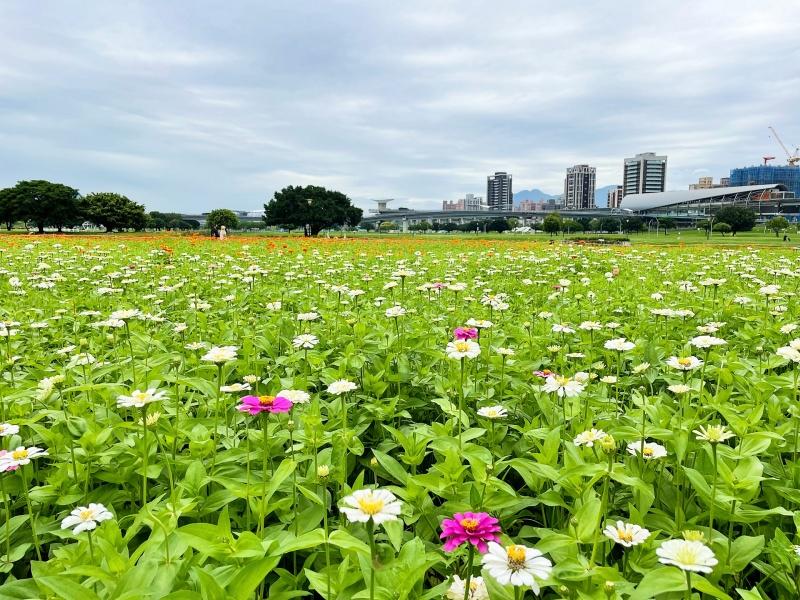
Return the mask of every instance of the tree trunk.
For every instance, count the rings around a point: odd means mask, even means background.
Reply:
[[[43,224],[37,224],[38,232],[39,234],[44,233],[44,228]]]

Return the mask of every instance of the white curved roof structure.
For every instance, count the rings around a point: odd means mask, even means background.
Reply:
[[[788,188],[781,184],[769,184],[765,185],[757,185],[678,191],[672,191],[642,194],[627,194],[621,201],[620,209],[637,212],[652,210],[676,205],[717,200],[721,201],[726,198],[746,197],[750,195],[756,196],[760,192],[768,190],[784,191]]]

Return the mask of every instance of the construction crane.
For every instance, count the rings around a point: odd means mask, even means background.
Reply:
[[[794,166],[800,163],[800,147],[796,148],[794,154],[791,154],[787,148],[782,141],[777,132],[772,126],[768,126],[769,130],[770,130],[781,147],[787,156],[787,160],[788,164]],[[766,165],[766,158],[765,163]]]
[[[777,157],[773,156],[764,156],[762,157],[765,167],[768,163],[768,161],[773,160]]]

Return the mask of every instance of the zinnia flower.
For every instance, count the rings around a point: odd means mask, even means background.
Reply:
[[[291,400],[292,404],[302,404],[307,403],[310,399],[310,393],[300,390],[281,390],[276,396],[284,398]]]
[[[698,440],[708,441],[710,443],[714,444],[726,441],[736,435],[729,431],[725,425],[710,425],[706,427],[702,426],[692,432],[696,434]]]
[[[89,531],[95,529],[98,523],[114,518],[112,513],[108,511],[103,504],[90,503],[88,507],[79,507],[73,510],[70,515],[62,520],[61,528],[66,529],[73,528],[73,534],[78,534],[84,531]]]
[[[711,573],[718,562],[714,555],[713,551],[700,541],[678,540],[667,540],[656,551],[660,563],[676,566],[683,570],[704,573]]]
[[[357,389],[357,385],[354,383],[344,379],[340,379],[332,382],[328,385],[327,389],[328,393],[335,395],[340,395]]]
[[[284,413],[289,411],[293,405],[292,401],[287,398],[280,396],[254,396],[250,395],[242,398],[237,409],[243,412],[247,412],[252,415],[256,415],[263,412],[276,413]]]
[[[535,594],[539,595],[540,587],[535,579],[547,579],[552,571],[552,563],[538,550],[521,545],[511,545],[505,548],[494,542],[489,542],[488,551],[482,558],[482,563],[491,576],[497,580],[501,585],[530,586]]]
[[[319,343],[319,339],[315,335],[311,334],[302,334],[297,336],[293,340],[292,345],[297,349],[312,349]]]
[[[478,337],[478,329],[473,327],[458,327],[454,329],[453,335],[455,340],[469,340],[474,339]]]
[[[678,370],[688,371],[696,369],[703,365],[703,361],[693,356],[681,357],[671,356],[666,362],[668,366]]]
[[[593,428],[583,432],[574,438],[574,443],[576,446],[580,446],[584,445],[588,447],[593,447],[594,443],[605,438],[607,434],[604,431]]]
[[[667,451],[665,447],[657,443],[651,442],[634,441],[627,445],[627,449],[630,454],[634,456],[640,454],[644,459],[649,460],[661,458],[667,456]]]
[[[703,335],[692,338],[689,343],[691,345],[701,349],[706,349],[710,348],[714,346],[719,346],[724,345],[728,342],[722,339],[713,336]]]
[[[0,423],[0,437],[4,437],[14,435],[19,432],[19,426],[11,424],[5,423]]]
[[[495,406],[483,407],[478,409],[477,413],[479,416],[491,419],[496,419],[503,418],[507,416],[507,410],[502,406],[499,405]]]
[[[634,343],[626,340],[626,338],[615,338],[605,342],[604,348],[611,350],[620,351],[627,351],[632,349],[636,346]]]
[[[487,551],[487,542],[495,542],[499,540],[500,527],[497,519],[484,512],[478,513],[466,512],[454,514],[453,519],[445,519],[442,523],[442,532],[439,537],[446,540],[443,547],[445,551],[451,552],[461,545],[468,542],[477,548],[479,552],[483,553]]]
[[[479,576],[470,578],[468,600],[489,600],[489,595],[486,585],[482,577]],[[457,575],[454,575],[453,580],[446,594],[448,600],[463,600],[465,595],[465,586],[466,582]]]
[[[131,396],[120,395],[117,400],[117,407],[130,407],[141,408],[150,403],[162,400],[165,394],[163,391],[155,391],[157,390],[152,388],[145,391],[135,390],[129,395]]]
[[[202,361],[215,363],[216,365],[235,360],[237,357],[237,353],[238,347],[234,346],[220,346],[222,347],[213,346],[201,359]]]
[[[30,447],[19,446],[14,450],[8,451],[0,457],[0,472],[14,470],[21,466],[29,464],[32,459],[36,459],[48,455],[48,451],[34,446]]]
[[[641,544],[648,539],[650,535],[650,531],[637,525],[628,523],[618,520],[615,525],[608,524],[603,532],[605,536],[611,539],[615,542],[625,547],[629,547]]]
[[[375,524],[396,520],[401,511],[401,503],[390,491],[382,489],[361,489],[344,498],[341,510],[351,522],[366,522],[372,519]]]
[[[544,391],[551,393],[555,392],[560,397],[565,397],[570,398],[578,396],[584,389],[584,385],[572,378],[553,375],[547,377],[543,387]]]
[[[481,349],[479,344],[473,341],[465,339],[466,340],[457,340],[448,343],[445,351],[448,357],[456,360],[466,358],[471,359],[480,355]]]

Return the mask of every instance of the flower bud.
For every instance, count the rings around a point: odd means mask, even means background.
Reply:
[[[324,464],[318,466],[317,471],[317,477],[321,479],[327,479],[330,474],[330,469],[328,465]]]

